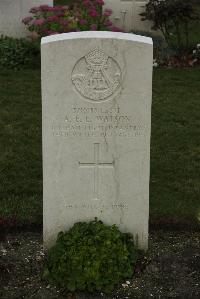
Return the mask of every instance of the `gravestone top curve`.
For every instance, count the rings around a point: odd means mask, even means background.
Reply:
[[[73,32],[69,33],[57,34],[45,37],[42,38],[41,43],[42,45],[48,43],[59,41],[75,39],[88,38],[99,38],[103,39],[110,38],[117,39],[128,40],[136,42],[144,43],[152,45],[153,44],[152,39],[152,38],[129,33],[116,32],[104,31],[84,31],[80,32]]]

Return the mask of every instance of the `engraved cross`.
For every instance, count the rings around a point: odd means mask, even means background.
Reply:
[[[98,200],[99,198],[99,168],[114,168],[114,159],[113,161],[109,163],[110,162],[99,162],[99,147],[100,147],[99,143],[95,143],[94,146],[94,162],[85,163],[79,162],[79,167],[86,168],[93,168],[94,170],[94,200]]]

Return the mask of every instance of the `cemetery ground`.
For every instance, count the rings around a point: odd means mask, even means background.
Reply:
[[[137,264],[135,277],[128,284],[120,285],[112,295],[99,294],[95,295],[77,294],[76,299],[117,298],[198,298],[200,294],[200,235],[199,231],[200,213],[199,156],[200,152],[199,135],[200,68],[184,69],[156,69],[154,73],[152,118],[151,163],[150,196],[150,239],[149,250],[142,261]],[[0,297],[5,298],[66,298],[61,291],[41,281],[41,272],[43,259],[42,244],[42,163],[41,140],[41,112],[40,71],[36,70],[6,71],[0,71],[0,89],[1,99],[0,120],[1,124],[0,137],[0,196],[1,200],[0,211],[1,244],[0,251]]]

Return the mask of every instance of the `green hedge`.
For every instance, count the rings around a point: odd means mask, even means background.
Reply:
[[[0,39],[0,69],[17,69],[29,67],[33,68],[41,66],[40,65],[40,48],[38,43],[30,41],[24,38],[20,39],[16,39],[8,37],[5,37],[1,36]]]

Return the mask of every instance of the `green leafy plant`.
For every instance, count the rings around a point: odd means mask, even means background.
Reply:
[[[133,266],[137,259],[138,255],[136,248],[135,248],[132,235],[120,232],[115,225],[111,226],[104,225],[102,222],[96,219],[88,223],[84,222],[76,223],[68,232],[59,232],[56,244],[49,250],[43,277],[48,280],[54,282],[60,286],[72,291],[79,290],[83,291],[86,290],[90,292],[97,291],[110,292],[119,281],[123,279],[130,278],[133,274],[134,268]]]
[[[146,5],[145,12],[141,14],[143,20],[149,20],[153,22],[152,30],[160,30],[164,36],[167,43],[170,46],[177,49],[179,52],[188,50],[190,45],[189,36],[189,23],[193,20],[199,19],[199,16],[195,7],[194,1],[182,0],[150,0]]]
[[[37,64],[39,67],[40,61],[40,52],[39,45],[34,42],[31,41],[26,39],[16,39],[8,37],[5,37],[1,36],[0,39],[0,68],[13,69],[18,69],[24,67],[35,67]]]

